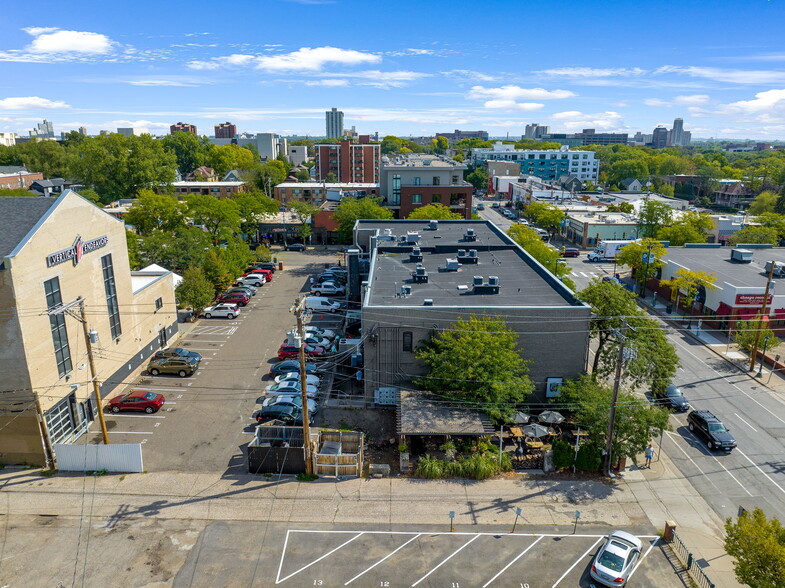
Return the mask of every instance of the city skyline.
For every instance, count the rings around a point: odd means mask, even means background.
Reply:
[[[0,57],[6,74],[0,86],[0,130],[25,136],[43,119],[53,121],[55,134],[83,127],[91,134],[118,128],[141,128],[163,135],[177,121],[189,122],[209,135],[214,125],[230,119],[240,132],[324,136],[324,113],[334,106],[345,113],[345,126],[364,134],[420,136],[455,128],[487,130],[491,136],[521,136],[534,120],[556,132],[574,133],[590,127],[602,132],[650,133],[680,117],[693,138],[785,140],[785,54],[769,46],[765,39],[776,38],[785,9],[774,2],[730,2],[707,9],[702,3],[651,2],[643,7],[620,1],[606,3],[601,14],[591,6],[551,4],[520,9],[498,1],[488,1],[480,11],[470,3],[435,1],[430,7],[441,15],[437,28],[410,2],[381,6],[349,0],[276,0],[261,6],[239,3],[244,21],[264,23],[254,34],[230,27],[195,27],[184,22],[179,8],[141,1],[134,12],[122,15],[91,0],[75,6],[52,5],[33,21],[24,6],[9,6],[1,26]],[[500,34],[517,15],[529,23],[524,35]],[[733,22],[733,38],[746,40],[729,44],[715,34]],[[743,5],[745,19],[736,17]]]

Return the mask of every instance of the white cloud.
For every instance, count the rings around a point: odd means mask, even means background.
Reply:
[[[53,101],[48,99],[37,97],[8,97],[10,98],[0,99],[0,110],[19,110],[42,109],[49,109],[70,108],[69,105],[62,101]]]
[[[741,101],[729,104],[728,107],[733,110],[740,111],[747,113],[760,113],[774,110],[785,106],[785,89],[774,89],[755,94],[755,99],[746,101]]]
[[[521,102],[517,102],[511,99],[496,99],[487,101],[483,104],[485,108],[494,109],[502,109],[529,112],[539,110],[543,108],[544,104],[539,103]]]
[[[328,64],[356,65],[360,64],[381,62],[382,58],[374,54],[353,50],[349,50],[328,46],[314,48],[304,47],[293,52],[274,55],[263,55],[259,56],[244,54],[237,54],[217,57],[207,61],[199,60],[192,61],[187,64],[189,68],[199,70],[212,70],[227,66],[251,66],[269,71],[320,71]]]
[[[666,107],[672,104],[668,102],[657,98],[650,99],[646,99],[643,101],[645,105],[649,106],[658,107]]]
[[[577,96],[576,94],[567,90],[547,90],[543,88],[523,88],[519,86],[511,85],[508,85],[495,88],[487,88],[483,86],[473,86],[469,93],[468,98],[473,99],[519,100],[522,99],[546,100],[551,99],[563,99]]]
[[[91,32],[67,30],[61,30],[54,28],[39,28],[28,28],[24,30],[35,38],[25,50],[31,53],[40,54],[75,53],[94,54],[105,54],[111,52],[114,44],[110,38],[102,34]]]
[[[197,70],[215,70],[227,66],[243,66],[253,64],[257,58],[256,56],[243,54],[233,54],[231,55],[218,57],[208,61],[192,61],[187,64],[189,68]]]
[[[129,80],[125,82],[131,85],[147,87],[195,87],[200,84],[190,82],[168,79],[148,79],[146,80]]]
[[[488,82],[497,80],[497,77],[476,71],[463,69],[455,69],[446,71],[440,72],[443,76],[462,78],[474,81],[484,81]]]
[[[167,122],[154,122],[147,120],[134,120],[121,119],[117,120],[113,120],[102,123],[101,128],[114,131],[117,128],[133,128],[139,131],[143,132],[149,129],[165,130],[168,131],[170,127],[171,123]]]
[[[674,97],[671,101],[668,101],[657,98],[646,99],[643,101],[645,105],[656,107],[685,106],[695,106],[707,104],[710,100],[709,95],[703,94],[696,94],[692,95],[682,95]]]
[[[564,77],[577,78],[610,77],[633,77],[640,76],[647,73],[647,70],[639,68],[601,68],[579,67],[564,67],[535,71],[534,73],[543,75]]]
[[[617,130],[625,128],[620,114],[613,111],[609,111],[591,114],[578,111],[566,111],[553,114],[550,119],[558,122],[568,130],[580,130],[584,128],[594,128],[598,130]]]
[[[349,81],[345,79],[323,79],[321,80],[306,81],[304,85],[313,86],[340,87],[344,87],[349,85]]]
[[[771,70],[752,70],[726,69],[710,67],[688,66],[676,66],[666,65],[655,70],[654,74],[663,74],[672,73],[683,74],[691,77],[709,79],[717,82],[743,84],[760,84],[785,83],[785,71]]]
[[[405,86],[409,83],[432,75],[430,74],[405,70],[393,71],[365,70],[354,72],[320,72],[318,75],[328,79],[341,80],[352,80],[354,85],[367,86],[383,89],[397,88]],[[307,85],[318,85],[306,82]]]

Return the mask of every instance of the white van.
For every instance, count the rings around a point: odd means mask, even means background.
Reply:
[[[327,297],[313,296],[308,296],[305,300],[305,308],[309,310],[320,312],[335,312],[340,309],[340,302],[330,301]]]

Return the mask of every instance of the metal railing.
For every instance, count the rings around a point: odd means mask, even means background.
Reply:
[[[691,578],[699,588],[715,588],[714,584],[709,578],[703,570],[696,562],[694,555],[690,552],[685,543],[674,529],[672,532],[673,538],[669,545],[670,545],[674,553],[680,561]]]

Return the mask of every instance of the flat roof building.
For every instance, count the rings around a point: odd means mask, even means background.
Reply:
[[[489,221],[393,221],[361,220],[354,226],[354,244],[369,255],[370,265],[367,282],[361,294],[362,333],[371,340],[364,344],[364,376],[366,401],[372,404],[377,387],[409,387],[413,378],[425,374],[426,368],[415,358],[414,349],[433,332],[446,329],[457,320],[474,314],[501,317],[518,333],[521,355],[530,362],[530,377],[535,384],[537,397],[544,400],[548,385],[584,373],[589,337],[590,307],[578,300],[564,284]]]
[[[567,148],[543,150],[525,150],[515,149],[513,145],[497,142],[492,148],[476,148],[471,151],[476,165],[483,164],[487,161],[508,161],[520,163],[520,173],[539,177],[546,181],[554,181],[563,176],[570,174],[574,175],[582,182],[590,181],[596,183],[599,176],[599,161],[592,151],[571,151]]]

